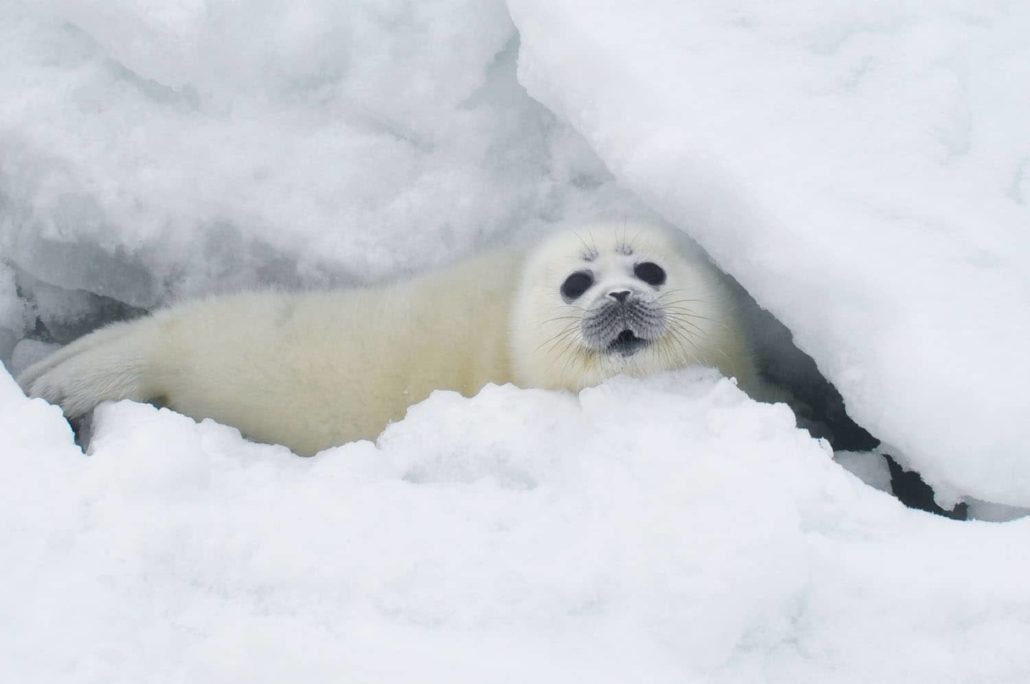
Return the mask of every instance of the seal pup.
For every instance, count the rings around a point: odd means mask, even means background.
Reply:
[[[640,222],[597,222],[559,231],[529,249],[507,247],[410,279],[381,286],[309,293],[256,292],[214,297],[175,306],[134,321],[113,324],[85,336],[25,370],[17,380],[28,394],[60,405],[69,418],[82,417],[102,401],[126,399],[155,402],[197,419],[209,418],[236,427],[249,439],[281,444],[304,456],[354,439],[371,439],[437,388],[472,396],[489,383],[576,391],[618,374],[640,376],[695,364],[713,366],[747,386],[755,376],[746,339],[721,276],[679,231]]]

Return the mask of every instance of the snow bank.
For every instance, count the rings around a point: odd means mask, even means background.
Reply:
[[[617,178],[670,220],[684,227],[731,273],[795,333],[795,339],[843,394],[853,418],[889,444],[889,451],[920,471],[943,496],[967,494],[1001,503],[1030,505],[1030,356],[1026,352],[1030,327],[1030,90],[1020,85],[1030,82],[1030,5],[1016,2],[820,2],[805,0],[774,4],[748,0],[717,3],[652,0],[630,4],[579,0],[509,0],[521,38],[519,78],[531,94],[583,133]]]
[[[22,319],[6,283],[16,271],[23,301],[30,301],[54,338],[66,342],[103,319],[124,317],[125,311],[100,312],[99,294],[140,310],[184,296],[271,283],[301,286],[376,280],[462,256],[499,237],[578,212],[594,213],[623,197],[588,147],[524,92],[515,79],[516,34],[502,1],[450,0],[428,4],[400,2],[341,3],[329,0],[235,2],[218,0],[167,3],[159,0],[0,0],[0,213],[0,325],[0,359],[10,360],[10,345],[32,327]]]
[[[0,675],[6,681],[261,681],[350,679],[375,682],[677,681],[1025,681],[1030,674],[1030,550],[1024,542],[1030,519],[1006,524],[958,523],[908,509],[834,465],[824,444],[796,429],[786,407],[754,404],[732,384],[708,372],[692,371],[641,382],[624,379],[575,395],[490,386],[473,399],[438,392],[372,443],[361,441],[300,460],[281,448],[246,443],[230,428],[125,401],[99,410],[89,458],[78,452],[57,409],[22,396],[8,376],[0,372],[0,558]]]

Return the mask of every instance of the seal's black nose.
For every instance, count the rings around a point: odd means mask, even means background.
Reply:
[[[609,296],[615,299],[621,303],[625,303],[625,302],[631,293],[627,290],[620,291],[616,291],[608,292]]]

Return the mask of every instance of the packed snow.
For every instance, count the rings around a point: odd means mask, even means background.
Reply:
[[[387,430],[376,444],[359,441],[301,460],[280,447],[245,443],[234,429],[125,401],[99,410],[88,458],[81,456],[58,409],[23,397],[8,378],[0,380],[0,430],[12,439],[2,453],[0,676],[6,681],[327,681],[426,682],[711,681],[716,682],[1025,681],[1030,675],[1030,545],[1030,518],[1002,525],[952,521],[909,509],[833,464],[827,447],[797,428],[786,406],[757,404],[712,371],[688,371],[643,382],[620,379],[579,395],[489,386],[473,399],[439,391]]]
[[[0,0],[0,467],[0,681],[92,682],[357,681],[380,682],[1030,682],[1030,518],[1012,520],[1030,508],[1030,362],[1022,351],[1030,334],[1030,90],[1030,10],[1017,2],[788,3],[542,0],[293,0]],[[472,398],[438,391],[373,442],[349,443],[303,460],[281,447],[249,443],[229,427],[126,401],[97,409],[85,454],[57,408],[24,396],[9,374],[94,327],[190,296],[269,284],[296,288],[392,279],[570,219],[651,212],[683,228],[786,325],[844,396],[849,413],[886,443],[873,453],[837,452],[797,426],[787,406],[756,403],[711,370],[694,369],[644,380],[617,379],[578,394],[490,386]],[[890,495],[891,475],[883,453],[924,474],[945,506],[963,499],[976,521],[954,521],[906,508]],[[812,373],[786,355],[776,361],[788,375]]]
[[[343,284],[388,278],[466,255],[501,237],[563,218],[634,205],[580,138],[525,94],[516,81],[517,35],[502,3],[467,0],[433,3],[264,2],[123,0],[28,2],[0,0],[0,224],[0,249],[5,256],[0,285],[0,352],[32,327],[10,298],[12,273],[48,328],[63,342],[85,331],[68,323],[91,316],[100,305],[89,297],[101,294],[137,311],[195,294],[272,283],[288,286]]]

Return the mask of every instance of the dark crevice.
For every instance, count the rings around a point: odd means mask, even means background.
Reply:
[[[899,500],[908,507],[925,511],[953,519],[964,520],[968,518],[968,506],[964,503],[960,503],[950,510],[940,507],[935,501],[933,489],[925,483],[918,473],[906,471],[890,455],[885,455],[890,470],[892,491]]]
[[[968,506],[961,503],[951,510],[944,509],[936,503],[933,490],[917,472],[906,471],[891,456],[875,451],[880,445],[880,440],[852,419],[847,413],[844,400],[838,390],[822,375],[813,359],[795,345],[791,331],[771,314],[760,307],[742,287],[731,279],[730,283],[738,297],[742,322],[752,335],[753,350],[763,379],[784,392],[798,420],[798,425],[816,437],[826,439],[835,451],[867,453],[870,459],[885,457],[890,474],[892,494],[906,506],[954,519],[967,519]]]

